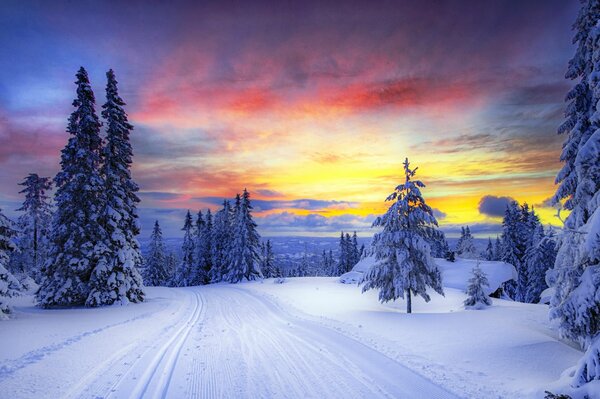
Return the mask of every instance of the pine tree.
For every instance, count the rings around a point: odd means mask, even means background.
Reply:
[[[485,251],[483,256],[485,260],[490,261],[494,260],[494,250],[491,238],[488,238],[488,243]]]
[[[201,211],[199,211],[196,218],[195,239],[195,249],[196,253],[194,258],[196,263],[195,268],[195,278],[194,285],[208,284],[210,281],[210,261],[206,256],[209,251],[206,247],[210,244],[210,231],[206,221],[203,216]]]
[[[95,112],[95,100],[85,68],[80,68],[77,74],[77,97],[73,103],[75,110],[70,116],[67,130],[71,136],[61,155],[61,170],[54,179],[57,190],[55,196],[56,211],[52,226],[52,242],[43,280],[37,295],[41,307],[84,305],[90,292],[89,282],[91,274],[99,261],[107,254],[108,249],[105,243],[107,235],[101,220],[104,197],[104,183],[99,171],[102,143],[99,133],[100,123]]]
[[[432,256],[438,258],[444,258],[450,250],[448,243],[443,232],[440,231],[439,239],[436,239],[430,243],[432,250]]]
[[[358,239],[356,231],[354,231],[353,234],[352,239],[351,254],[351,263],[349,269],[350,270],[358,263],[360,259],[360,255],[358,243]]]
[[[492,260],[496,261],[500,261],[502,259],[502,255],[503,247],[502,243],[499,237],[497,235],[494,245],[494,256]]]
[[[532,245],[527,249],[524,260],[527,273],[527,278],[528,284],[524,301],[530,303],[535,303],[539,301],[541,292],[548,287],[545,278],[547,271],[553,267],[556,259],[556,243],[554,240],[554,235],[552,229],[546,234],[541,224],[537,227],[533,236]]]
[[[262,243],[261,248],[261,270],[264,278],[276,277],[275,276],[274,256],[271,242],[272,241],[268,240]]]
[[[394,201],[386,213],[374,221],[373,226],[380,226],[383,230],[375,235],[372,244],[375,257],[377,261],[363,276],[363,292],[375,288],[379,289],[379,298],[381,302],[385,302],[406,296],[407,300],[407,313],[411,313],[411,295],[419,295],[428,302],[430,298],[427,292],[427,287],[431,287],[439,294],[443,295],[441,275],[432,257],[429,242],[440,234],[437,228],[437,223],[432,210],[425,202],[419,189],[426,186],[419,180],[412,180],[415,175],[417,168],[411,169],[407,158],[404,163],[405,182],[397,187],[394,192],[387,197],[386,201]]]
[[[171,251],[170,250],[166,258],[166,268],[168,277],[164,284],[168,286],[175,286],[175,278],[177,267],[179,263],[179,260],[175,252]]]
[[[472,277],[469,279],[466,293],[468,297],[464,302],[465,307],[476,309],[479,309],[492,304],[491,299],[484,293],[483,287],[489,287],[489,283],[487,277],[478,264],[472,271]]]
[[[474,244],[474,239],[471,234],[469,226],[465,226],[467,227],[461,229],[461,236],[457,244],[456,253],[459,257],[470,259],[474,259],[478,257],[476,248]]]
[[[532,238],[536,229],[540,224],[538,216],[529,207],[526,203],[521,206],[515,202],[513,202],[507,206],[503,223],[503,232],[502,236],[503,250],[502,261],[514,265],[517,272],[517,281],[511,281],[504,284],[505,292],[512,298],[518,301],[525,301],[529,285],[528,280],[527,267],[525,263],[525,256],[528,250],[532,245]]]
[[[26,187],[19,192],[25,195],[25,199],[21,207],[17,210],[24,213],[18,219],[17,225],[20,232],[18,242],[19,252],[16,258],[16,270],[11,270],[31,277],[37,282],[41,282],[43,274],[43,268],[48,256],[50,233],[52,218],[52,207],[47,192],[53,187],[50,177],[40,177],[33,173],[28,175],[20,185]]]
[[[564,200],[563,208],[571,212],[564,221],[565,229],[559,240],[560,245],[553,270],[548,273],[548,282],[554,285],[555,293],[550,303],[550,317],[558,322],[560,336],[579,342],[586,351],[573,377],[572,385],[578,387],[594,380],[600,380],[600,302],[600,81],[600,32],[598,25],[600,18],[600,0],[590,0],[584,3],[573,27],[576,31],[574,41],[577,45],[575,56],[570,60],[566,78],[578,81],[567,95],[566,121],[559,127],[559,134],[567,134],[560,159],[564,164],[555,181],[559,186],[554,197],[555,203]]]
[[[232,235],[232,213],[229,201],[225,200],[223,203],[223,208],[216,213],[214,220],[211,236],[211,261],[212,265],[210,273],[211,282],[218,282],[223,280],[226,272],[225,264],[226,264],[228,254],[231,247]]]
[[[6,299],[16,295],[21,288],[20,284],[16,278],[7,270],[10,254],[16,250],[16,248],[12,240],[15,234],[11,221],[0,211],[0,319],[6,319],[12,311],[11,307],[7,304]]]
[[[106,232],[106,240],[107,252],[94,267],[90,280],[90,291],[85,305],[92,306],[110,305],[116,303],[136,303],[144,301],[143,280],[138,270],[143,261],[136,235],[140,232],[137,211],[137,205],[140,201],[136,194],[138,187],[131,177],[131,169],[133,153],[130,141],[130,134],[133,127],[129,122],[124,107],[125,103],[118,93],[116,77],[112,69],[107,72],[106,102],[103,106],[102,115],[106,122],[107,129],[106,142],[103,152],[104,160],[101,171],[104,181],[104,199],[101,222]]]
[[[351,247],[350,236],[342,231],[340,235],[339,249],[339,258],[337,266],[337,270],[336,275],[340,275],[350,271],[352,262],[351,257]]]
[[[212,271],[213,267],[212,258],[213,232],[213,220],[211,211],[208,209],[206,215],[204,228],[202,236],[201,250],[200,257],[201,257],[204,271],[204,284],[209,284],[212,279]]]
[[[158,221],[155,221],[154,227],[150,238],[149,251],[146,260],[146,265],[144,275],[144,281],[146,285],[153,286],[157,286],[168,285],[171,277],[170,271],[168,270],[167,257],[165,253],[164,243],[160,226]]]
[[[184,236],[182,246],[182,258],[176,270],[174,282],[174,286],[184,287],[192,285],[195,279],[195,272],[194,268],[195,264],[194,255],[195,257],[194,234],[194,229],[192,217],[190,212],[188,209],[185,219],[184,225],[182,229],[184,232]]]
[[[232,283],[236,283],[240,281],[244,278],[251,280],[261,277],[261,273],[259,269],[260,261],[259,251],[260,237],[256,230],[256,225],[252,218],[252,206],[250,202],[250,195],[245,188],[240,202],[237,198],[236,203],[235,221],[233,227],[233,239],[231,249],[227,258],[227,273],[226,280]]]

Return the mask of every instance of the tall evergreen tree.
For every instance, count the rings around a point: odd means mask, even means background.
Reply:
[[[360,250],[358,244],[358,240],[357,233],[358,232],[354,231],[352,237],[352,243],[351,250],[352,252],[350,270],[359,262],[360,258]]]
[[[110,305],[116,303],[143,302],[144,295],[142,278],[138,270],[143,262],[137,237],[140,231],[136,205],[140,201],[137,195],[138,187],[131,177],[131,169],[133,153],[130,141],[130,134],[133,128],[123,107],[125,103],[118,93],[117,82],[113,69],[107,71],[106,102],[103,106],[102,115],[106,122],[106,144],[103,150],[104,159],[101,170],[104,181],[104,192],[101,222],[106,232],[106,241],[107,251],[94,268],[90,280],[90,291],[85,305],[92,306]]]
[[[231,246],[232,236],[232,213],[229,201],[225,200],[223,203],[223,208],[215,214],[211,236],[211,261],[212,265],[210,273],[211,282],[217,282],[222,281],[225,275],[227,258]]]
[[[407,158],[404,163],[405,182],[397,186],[394,192],[387,197],[386,201],[394,201],[385,214],[374,221],[373,226],[380,226],[383,230],[375,235],[373,241],[373,249],[376,260],[375,264],[365,273],[362,280],[363,285],[363,292],[374,288],[379,289],[379,298],[381,303],[406,297],[407,301],[407,313],[411,313],[411,295],[420,295],[427,303],[430,299],[426,287],[430,287],[443,296],[441,274],[431,255],[431,249],[429,243],[440,234],[432,209],[424,202],[420,189],[426,186],[420,180],[413,180],[417,169],[411,169]]]
[[[502,243],[499,237],[497,235],[494,245],[494,256],[492,260],[496,261],[500,261],[502,259],[503,249]]]
[[[57,190],[55,196],[56,211],[52,226],[52,242],[43,280],[37,295],[41,307],[84,305],[90,293],[90,276],[100,260],[107,254],[106,239],[107,235],[102,222],[104,195],[104,183],[99,170],[101,158],[102,141],[99,134],[100,124],[95,111],[95,98],[85,69],[81,67],[77,74],[77,97],[73,103],[75,110],[70,116],[67,131],[71,136],[61,155],[61,170],[54,179]]]
[[[517,272],[517,281],[511,281],[504,284],[505,292],[512,298],[518,301],[525,301],[529,285],[528,280],[527,266],[525,262],[525,258],[527,251],[533,244],[533,237],[536,230],[540,224],[538,216],[535,213],[526,203],[521,206],[516,202],[511,202],[507,207],[503,223],[502,244],[503,242],[503,253],[502,260],[514,266]]]
[[[19,217],[17,224],[20,233],[18,241],[19,252],[15,263],[16,269],[12,271],[21,273],[31,277],[37,282],[41,282],[43,274],[43,268],[48,256],[50,233],[52,218],[52,208],[50,199],[47,193],[52,188],[52,183],[50,177],[41,177],[33,173],[28,175],[21,184],[25,188],[19,192],[25,195],[25,199],[21,207],[17,210],[24,213]]]
[[[528,286],[525,294],[524,301],[530,303],[537,303],[540,299],[540,294],[548,287],[546,281],[546,272],[553,267],[556,259],[556,244],[553,232],[550,228],[549,233],[545,233],[541,223],[536,229],[533,236],[532,245],[527,249],[524,260],[527,273]]]
[[[261,270],[264,278],[274,277],[275,273],[274,256],[271,241],[267,240],[261,244]]]
[[[200,255],[202,259],[205,276],[204,284],[210,283],[212,279],[212,271],[213,267],[212,258],[213,232],[213,218],[210,209],[208,209],[205,218],[205,222],[203,234],[202,236],[201,253]]]
[[[439,238],[435,240],[430,243],[432,250],[432,256],[439,258],[445,258],[449,251],[450,251],[448,243],[443,232],[440,230]]]
[[[579,342],[586,351],[573,377],[572,385],[578,387],[591,381],[600,379],[600,303],[600,101],[600,32],[598,25],[600,18],[600,0],[589,0],[584,2],[574,26],[575,34],[574,41],[577,45],[575,56],[570,60],[566,78],[577,81],[567,96],[566,120],[559,128],[559,134],[567,134],[561,155],[563,166],[555,179],[559,186],[554,197],[555,203],[564,200],[563,208],[571,212],[564,221],[565,229],[559,240],[560,245],[553,270],[548,273],[548,281],[554,285],[555,293],[550,303],[550,317],[558,322],[560,335]]]
[[[10,254],[17,249],[12,241],[15,234],[11,221],[0,211],[0,320],[7,318],[12,310],[6,301],[7,298],[17,295],[20,288],[20,284],[14,276],[7,270]]]
[[[210,245],[210,229],[201,211],[199,211],[196,218],[195,237],[195,251],[196,251],[194,259],[196,263],[195,268],[195,278],[194,285],[208,284],[210,281],[210,259],[206,258],[209,252],[209,248],[206,247]]]
[[[168,277],[164,284],[168,286],[175,286],[175,277],[177,268],[179,261],[177,254],[173,251],[169,251],[166,258],[166,268],[168,275]]]
[[[256,230],[257,225],[253,220],[251,212],[253,208],[250,202],[250,195],[245,188],[240,202],[236,198],[235,222],[233,228],[233,239],[231,249],[228,255],[226,280],[232,283],[237,283],[243,279],[252,280],[261,276],[260,267],[260,258],[259,253],[260,237]]]
[[[194,271],[195,262],[194,258],[195,256],[194,227],[192,217],[190,212],[188,209],[185,219],[184,225],[182,229],[184,232],[184,236],[182,246],[182,258],[176,270],[174,282],[175,286],[183,287],[192,285],[195,279],[195,269]]]
[[[486,249],[484,253],[484,259],[488,261],[490,261],[494,260],[494,250],[491,238],[488,238],[488,243]]]
[[[149,249],[145,264],[144,280],[147,286],[157,286],[168,285],[170,281],[171,275],[170,271],[168,270],[167,257],[165,250],[162,232],[158,221],[155,221],[154,227],[150,239]]]

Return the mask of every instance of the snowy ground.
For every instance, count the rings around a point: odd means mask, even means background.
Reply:
[[[333,278],[296,278],[279,285],[270,280],[233,286],[223,284],[190,288],[150,288],[148,302],[140,305],[94,309],[42,310],[32,306],[28,297],[19,299],[14,319],[0,323],[0,397],[14,398],[269,397],[315,398],[354,397],[441,398],[515,398],[540,397],[540,389],[557,378],[564,369],[575,364],[581,355],[579,351],[557,340],[547,323],[547,308],[543,305],[525,305],[494,299],[494,307],[481,311],[464,311],[460,305],[465,296],[457,289],[446,289],[446,299],[435,295],[428,305],[419,300],[414,302],[414,315],[404,315],[404,304],[379,305],[374,292],[362,294],[357,286],[340,284]]]

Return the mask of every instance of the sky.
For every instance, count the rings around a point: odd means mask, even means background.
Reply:
[[[50,1],[4,0],[0,5],[0,207],[13,218],[21,200],[18,183],[30,172],[53,177],[59,169],[60,150],[67,142],[66,126],[75,93],[75,73],[80,66],[87,68],[99,108],[104,101],[105,71],[114,68],[133,128],[132,139],[134,154],[133,175],[140,187],[142,235],[148,235],[156,218],[168,237],[178,237],[186,210],[218,209],[223,200],[247,188],[251,193],[258,230],[265,236],[298,235],[314,236],[337,235],[341,229],[369,236],[373,219],[387,209],[385,199],[403,179],[402,163],[407,156],[426,186],[422,193],[450,237],[467,224],[478,237],[496,236],[507,201],[515,200],[533,205],[544,223],[558,223],[550,206],[563,138],[556,133],[564,112],[564,97],[571,84],[563,77],[574,50],[571,27],[580,5],[577,0],[453,1],[373,1],[319,2]]]

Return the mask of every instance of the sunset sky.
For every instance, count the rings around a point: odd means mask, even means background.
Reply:
[[[178,237],[186,209],[217,208],[224,197],[232,197],[246,186],[254,199],[256,220],[263,235],[337,235],[341,229],[369,234],[372,218],[386,209],[383,201],[400,181],[404,157],[419,167],[418,176],[427,186],[423,192],[445,231],[451,234],[464,223],[480,236],[496,235],[507,197],[534,204],[544,223],[557,222],[546,201],[553,193],[562,138],[555,133],[565,110],[563,100],[570,83],[563,76],[573,51],[571,27],[579,5],[577,0],[344,2],[182,2],[4,1],[0,3],[0,206],[12,217],[21,200],[17,183],[30,172],[52,177],[58,171],[60,150],[68,140],[65,130],[75,92],[75,73],[81,65],[88,70],[99,106],[104,102],[105,72],[113,67],[133,126],[134,177],[140,186],[140,212],[144,237],[155,218],[162,223],[167,236]]]

